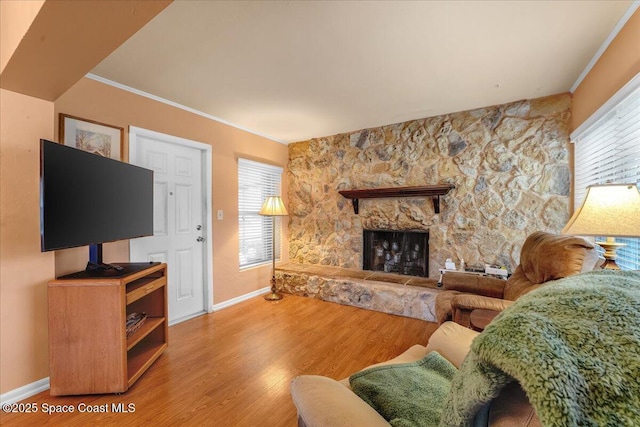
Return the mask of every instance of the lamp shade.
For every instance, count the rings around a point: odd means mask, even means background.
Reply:
[[[288,213],[281,198],[278,196],[267,196],[263,205],[259,213],[260,215],[269,216],[287,216]]]
[[[573,215],[562,231],[565,234],[590,236],[627,237],[640,237],[640,194],[636,184],[606,184],[604,185],[594,185],[587,187],[587,193],[582,205]]]

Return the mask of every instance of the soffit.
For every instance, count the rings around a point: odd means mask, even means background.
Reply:
[[[119,1],[73,1],[47,0],[38,10],[28,3],[34,15],[33,20],[26,31],[20,26],[14,29],[22,38],[13,42],[13,51],[10,58],[3,57],[3,66],[0,82],[1,88],[51,101],[56,99],[67,90],[103,59],[166,7],[172,0],[145,1],[141,0]],[[2,8],[6,12],[20,13],[19,3],[14,3],[12,8]],[[7,25],[13,17],[4,17],[3,22]]]

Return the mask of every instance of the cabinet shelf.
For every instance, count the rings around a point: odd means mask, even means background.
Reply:
[[[413,197],[429,197],[433,200],[435,214],[440,212],[440,196],[445,195],[456,186],[449,184],[439,184],[437,185],[386,188],[350,190],[342,190],[338,192],[344,197],[352,200],[355,215],[359,213],[359,200],[367,198],[395,198],[402,197],[406,198]]]
[[[158,327],[162,325],[165,319],[164,317],[158,318],[151,318],[146,319],[143,325],[137,331],[127,338],[127,352],[132,348]]]
[[[128,379],[127,384],[129,388],[160,356],[168,346],[168,344],[163,342],[147,341],[143,341],[131,350],[128,355],[127,376]]]
[[[126,303],[130,304],[163,286],[166,281],[164,277],[155,278],[145,278],[137,280],[128,286],[127,285]]]

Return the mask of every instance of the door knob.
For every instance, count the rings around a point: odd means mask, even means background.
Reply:
[[[202,226],[201,225],[197,225],[196,228],[198,231],[202,229]]]
[[[205,239],[201,236],[200,235],[197,239],[196,238],[197,242],[203,242]]]

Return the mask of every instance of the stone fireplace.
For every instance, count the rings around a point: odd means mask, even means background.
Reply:
[[[365,230],[363,232],[363,270],[380,271],[405,275],[425,277],[429,277],[429,231]]]
[[[429,230],[428,276],[435,280],[447,257],[459,264],[461,257],[469,264],[500,264],[515,270],[523,241],[533,231],[559,232],[568,220],[570,187],[569,151],[570,93],[459,112],[313,139],[290,144],[288,165],[289,259],[299,264],[358,269],[363,267],[363,230]],[[423,186],[448,185],[453,188],[439,199],[439,210],[430,197],[386,198],[360,198],[357,212],[344,191]]]

